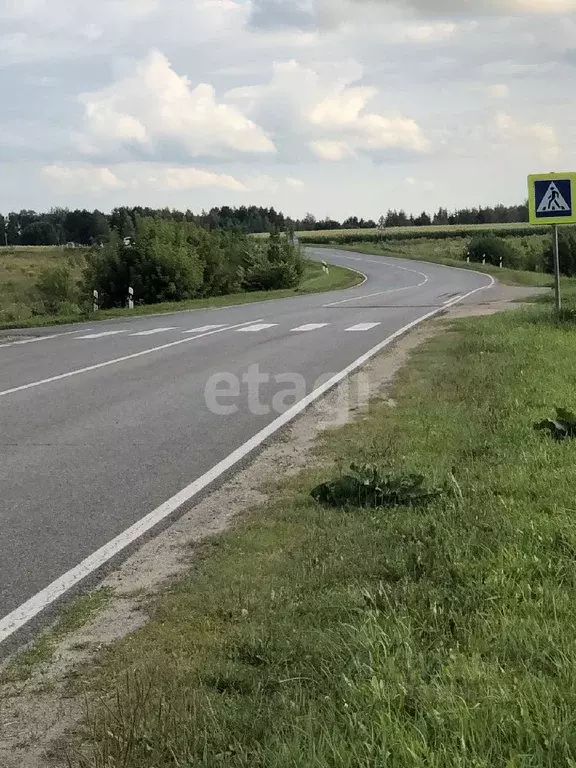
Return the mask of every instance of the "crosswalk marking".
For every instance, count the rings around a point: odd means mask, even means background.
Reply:
[[[318,324],[308,324],[292,329],[292,333],[301,332],[308,332],[320,329],[328,326],[330,323],[320,323]]]
[[[164,327],[160,328],[152,329],[131,334],[129,336],[136,337],[141,337],[150,336],[158,334],[175,330],[178,330],[178,327]]]
[[[124,333],[128,333],[128,330],[118,330],[114,331],[111,331],[96,333],[81,336],[73,337],[77,340],[90,340],[103,338],[112,336]]]
[[[218,325],[208,325],[188,330],[184,330],[183,333],[186,334],[201,333],[226,327],[225,323]]]
[[[241,333],[239,332],[246,333],[253,333],[258,332],[272,328],[277,326],[279,324],[274,323],[270,324],[257,324],[238,329],[236,332]]]
[[[374,323],[361,323],[354,326],[346,329],[346,332],[361,332],[368,331],[380,325],[379,321]]]

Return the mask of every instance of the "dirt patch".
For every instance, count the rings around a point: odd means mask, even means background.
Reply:
[[[402,339],[329,394],[290,425],[276,441],[264,449],[249,465],[221,487],[198,503],[167,529],[143,545],[116,571],[103,581],[103,586],[112,588],[114,596],[88,624],[60,641],[51,662],[35,665],[28,680],[0,685],[0,767],[5,768],[66,768],[67,762],[60,746],[85,714],[84,698],[70,695],[69,680],[76,670],[91,662],[102,647],[131,634],[146,623],[148,598],[189,568],[195,553],[190,545],[223,531],[252,508],[267,501],[266,486],[278,477],[296,473],[310,464],[317,435],[324,430],[340,426],[364,411],[371,399],[377,396],[395,408],[394,400],[387,399],[386,391],[413,350],[445,328],[446,322],[439,320],[425,324]],[[449,312],[448,318],[486,314],[521,305],[511,303],[515,298],[507,297],[480,305],[459,306]],[[9,660],[0,666],[0,672],[10,664]]]

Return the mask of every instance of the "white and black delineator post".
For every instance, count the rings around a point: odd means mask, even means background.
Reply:
[[[128,289],[128,309],[133,310],[134,308],[134,290],[131,286]]]
[[[93,292],[93,311],[98,313],[99,309],[99,293],[96,289]]]
[[[559,227],[557,223],[553,227],[553,249],[554,263],[555,285],[555,298],[556,310],[560,312],[562,305],[561,295],[560,278],[559,242]]]
[[[329,268],[328,264],[324,261],[322,261],[322,265],[324,273],[329,274]]]

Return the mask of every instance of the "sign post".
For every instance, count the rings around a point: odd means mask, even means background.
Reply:
[[[559,225],[576,223],[576,172],[537,174],[528,176],[529,202],[529,220],[532,225],[553,225],[553,244],[556,311],[561,310],[560,270],[559,239]]]

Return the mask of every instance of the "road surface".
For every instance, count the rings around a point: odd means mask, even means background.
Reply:
[[[45,329],[0,338],[0,651],[31,629],[59,599],[155,526],[193,503],[195,496],[246,457],[318,394],[319,387],[331,385],[393,337],[421,319],[461,299],[467,302],[487,301],[497,290],[488,276],[431,264],[326,250],[310,250],[311,257],[356,268],[368,277],[364,285],[342,292],[291,298],[235,307],[108,321],[91,325]]]

